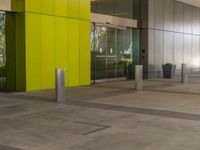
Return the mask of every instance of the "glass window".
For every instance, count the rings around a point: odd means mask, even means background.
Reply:
[[[139,14],[140,16],[139,10],[140,12],[140,0],[91,0],[91,11],[95,13],[105,14],[120,17],[134,19],[138,19],[140,18]]]

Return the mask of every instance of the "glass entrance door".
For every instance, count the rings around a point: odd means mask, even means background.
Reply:
[[[129,66],[132,62],[132,29],[128,29],[126,28],[122,29],[111,27],[100,25],[91,24],[91,50],[92,56],[91,54],[92,66],[92,79],[93,81],[102,80],[107,80],[121,78],[125,78],[127,75],[128,71],[127,71]]]
[[[116,78],[116,50],[117,52],[116,45],[116,29],[114,28],[107,28],[107,52],[106,59],[107,63],[106,61],[107,73],[107,79],[111,79]]]
[[[92,64],[93,72],[93,78],[94,80],[105,79],[107,78],[107,56],[106,58],[107,52],[107,46],[106,48],[107,42],[107,28],[105,27],[97,26],[96,28],[95,26],[94,33],[94,50],[92,55],[93,59],[92,58],[93,66]]]

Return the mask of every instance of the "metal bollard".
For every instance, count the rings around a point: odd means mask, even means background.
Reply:
[[[136,90],[143,90],[143,66],[141,65],[136,65],[135,70],[135,86]]]
[[[64,103],[65,101],[66,90],[65,85],[65,69],[59,68],[61,69],[56,69],[55,72],[56,76],[55,74],[56,78],[56,101],[59,103]]]
[[[182,67],[181,71],[182,69],[181,76],[181,82],[183,83],[187,83],[188,81],[188,77],[187,64],[182,63]]]

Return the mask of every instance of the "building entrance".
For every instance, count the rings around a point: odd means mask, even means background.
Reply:
[[[132,50],[133,42],[132,44],[133,39],[132,32],[132,28],[123,27],[119,27],[108,25],[98,24],[92,23],[91,26],[91,45],[92,75],[92,80],[94,81],[107,80],[120,79],[128,77],[130,65],[132,64]]]

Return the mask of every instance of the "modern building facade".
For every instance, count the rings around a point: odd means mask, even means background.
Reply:
[[[47,89],[51,89],[55,87],[55,68],[65,68],[67,73],[66,76],[66,85],[71,86],[90,85],[90,0],[7,0],[1,0],[2,10],[6,10],[6,56],[5,73],[4,82],[4,89],[8,90],[27,91]],[[11,7],[8,6],[15,6],[15,9]]]
[[[181,62],[187,63],[192,71],[199,72],[200,62],[200,9],[174,0],[73,0],[0,0],[0,8],[2,12],[0,17],[2,24],[0,24],[0,31],[5,34],[0,35],[1,40],[0,57],[0,87],[2,90],[23,91],[27,91],[51,89],[55,87],[55,68],[65,68],[66,72],[66,86],[70,87],[75,86],[89,85],[93,82],[121,79],[134,79],[134,65],[140,64],[144,65],[144,78],[158,78],[162,77],[162,64],[167,63],[177,64],[179,71]]]
[[[162,77],[162,64],[168,63],[172,63],[177,65],[177,73],[180,73],[181,63],[185,63],[189,66],[190,72],[199,72],[200,64],[200,8],[185,4],[178,1],[170,0],[142,0],[141,9],[142,26],[141,29],[141,53],[142,57],[141,62],[144,66],[145,76],[149,78],[158,78]],[[187,1],[188,2],[192,1]]]

